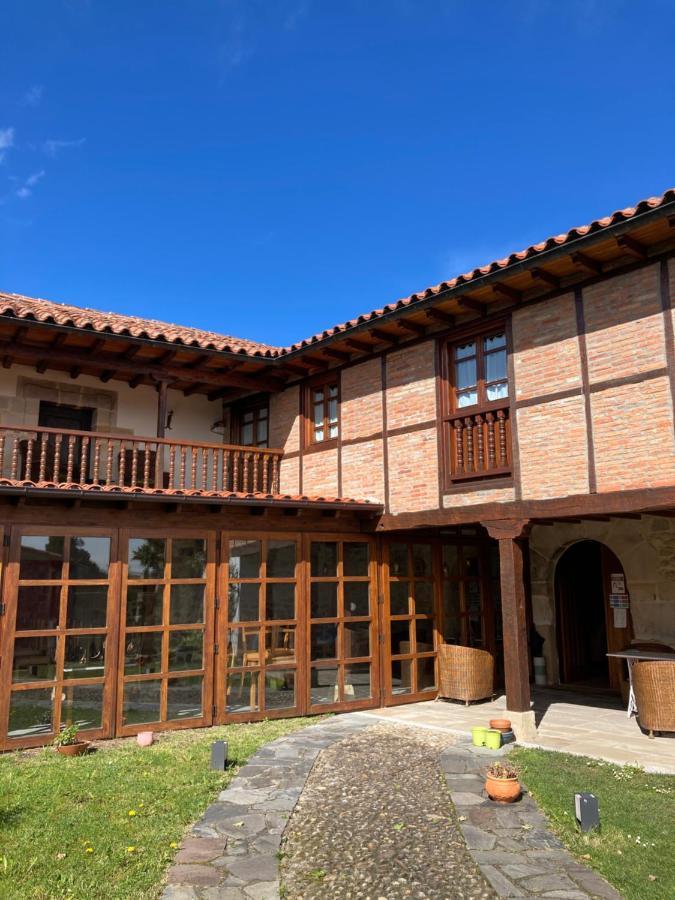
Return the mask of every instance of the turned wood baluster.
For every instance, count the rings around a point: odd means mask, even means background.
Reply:
[[[493,413],[489,412],[486,415],[488,447],[488,468],[494,468],[496,463],[494,426],[495,418]]]
[[[278,494],[280,491],[280,460],[278,456],[275,456],[273,462],[273,476],[271,490],[272,494]]]
[[[18,476],[19,454],[19,439],[16,434],[13,439],[12,455],[11,460],[11,472],[10,476],[12,480],[16,480]]]
[[[461,420],[457,419],[454,423],[455,451],[456,451],[456,470],[455,474],[463,474],[464,470],[464,445],[463,424]]]
[[[270,493],[270,484],[272,469],[272,457],[266,456],[263,457],[262,474],[263,475],[262,482],[262,491],[266,493]]]
[[[40,454],[38,478],[38,482],[44,482],[46,477],[47,451],[48,441],[47,434],[43,432],[41,435],[40,446]]]
[[[247,451],[244,455],[243,478],[243,483],[242,488],[246,493],[249,489],[249,475],[251,454]]]
[[[54,443],[54,452],[53,465],[52,480],[55,484],[59,482],[60,462],[61,453],[62,435],[56,435]]]
[[[138,468],[138,450],[136,442],[132,442],[131,447],[131,486],[134,487],[137,485]]]
[[[253,464],[253,488],[254,492],[260,492],[260,469],[264,462],[264,458],[258,454],[253,454],[252,460]]]
[[[163,487],[163,478],[164,446],[163,444],[155,443],[155,461],[154,482],[153,487],[156,489]]]
[[[74,435],[70,435],[68,439],[68,449],[66,473],[66,483],[72,483],[73,479],[74,461],[75,445],[76,439]]]
[[[484,446],[484,420],[482,415],[478,414],[475,419],[477,430],[477,451],[478,455],[477,466],[477,471],[482,471],[485,469]]]
[[[232,491],[237,492],[241,491],[241,486],[239,482],[240,456],[241,455],[239,451],[234,451],[233,456],[234,459],[233,464]]]
[[[33,448],[34,438],[30,436],[27,440],[26,456],[25,463],[24,480],[31,480],[31,476],[33,453]]]
[[[501,467],[507,467],[507,453],[506,430],[505,412],[503,410],[499,410],[497,414],[499,434],[499,458]]]
[[[208,486],[208,448],[202,448],[202,459],[201,482],[200,486],[202,490],[206,490]]]
[[[474,445],[473,422],[473,418],[467,417],[464,422],[466,428],[467,442],[467,472],[475,472],[474,457]]]
[[[88,451],[90,438],[85,436],[82,440],[82,444],[80,458],[80,463],[79,482],[84,485],[87,482],[88,474]]]
[[[0,435],[0,471],[4,476],[5,468],[5,441],[6,437],[3,431]]]
[[[229,451],[225,450],[221,451],[222,457],[221,480],[221,490],[224,492],[228,490],[229,480]]]
[[[94,451],[93,474],[93,483],[99,486],[100,482],[99,476],[100,464],[100,439],[95,438],[94,443]]]
[[[218,488],[218,481],[219,461],[219,457],[222,451],[213,449],[212,451],[212,490],[217,492]]]
[[[196,448],[190,447],[189,449],[191,461],[191,486],[194,490],[197,486],[197,474],[198,452]]]
[[[114,448],[114,442],[108,438],[107,445],[106,467],[105,476],[105,483],[110,486],[113,482],[113,470]]]
[[[180,449],[180,476],[179,489],[185,489],[186,471],[186,449],[183,445]]]
[[[119,485],[124,487],[125,481],[126,458],[125,449],[125,444],[124,440],[120,441],[119,460]]]
[[[150,475],[151,453],[149,442],[146,442],[144,448],[144,458],[143,485],[144,489],[148,489],[150,482]],[[157,454],[158,446],[156,445],[157,448],[155,456],[157,460]]]

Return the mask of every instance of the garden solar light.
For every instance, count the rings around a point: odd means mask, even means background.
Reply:
[[[575,816],[578,824],[582,832],[587,832],[591,830],[600,828],[599,811],[599,806],[597,798],[594,794],[587,792],[575,793]]]
[[[226,767],[228,752],[228,747],[227,742],[223,740],[213,742],[211,750],[211,763],[210,768],[213,770],[223,771]]]

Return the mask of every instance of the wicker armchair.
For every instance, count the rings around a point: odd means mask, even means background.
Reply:
[[[448,699],[463,700],[467,706],[470,701],[492,698],[494,694],[494,658],[488,651],[457,645],[441,644],[438,651],[440,675],[440,685],[439,696]]]
[[[632,670],[632,681],[637,707],[638,720],[641,727],[649,732],[649,736],[653,737],[655,732],[675,732],[675,661],[639,661],[634,664]]]

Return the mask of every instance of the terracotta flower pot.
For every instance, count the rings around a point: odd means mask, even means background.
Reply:
[[[59,753],[66,756],[78,756],[83,754],[87,751],[90,742],[86,741],[78,741],[78,742],[70,744],[58,746],[56,748]]]
[[[488,776],[486,776],[485,788],[488,795],[491,799],[503,802],[514,802],[520,797],[521,791],[521,787],[517,778],[499,779]]]
[[[494,719],[489,721],[489,728],[501,731],[507,731],[511,729],[511,724],[510,720],[504,719]]]

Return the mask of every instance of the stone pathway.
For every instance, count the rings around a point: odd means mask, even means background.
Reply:
[[[491,898],[495,895],[466,848],[438,762],[441,752],[454,742],[451,737],[381,724],[330,747],[321,754],[314,767],[283,837],[281,869],[283,895],[291,900],[346,900],[350,898],[443,900],[448,897]]]
[[[295,900],[316,898],[382,900],[437,898],[542,897],[572,900],[620,900],[620,895],[593,871],[576,862],[546,827],[545,819],[527,793],[514,805],[495,804],[484,796],[482,774],[492,753],[456,743],[454,736],[387,723],[377,724],[366,714],[345,714],[279,739],[259,749],[192,828],[169,871],[162,900],[275,900],[280,897],[279,866],[281,861],[284,897]]]

